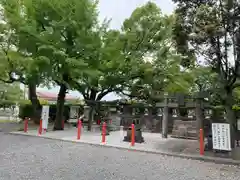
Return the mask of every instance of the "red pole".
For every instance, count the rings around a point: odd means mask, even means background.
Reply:
[[[26,116],[24,123],[24,132],[26,133],[28,130],[28,118]]]
[[[81,132],[82,122],[81,120],[78,120],[78,127],[77,140],[80,140],[81,136]]]
[[[43,134],[42,133],[42,119],[40,119],[39,131],[39,135]]]
[[[105,143],[106,139],[106,122],[103,122],[102,131],[102,143]]]
[[[136,125],[132,124],[132,128],[131,139],[131,146],[134,146],[135,144],[135,126]]]
[[[200,129],[200,155],[204,155],[204,140],[203,133],[203,129]]]

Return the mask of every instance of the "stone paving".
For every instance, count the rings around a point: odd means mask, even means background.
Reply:
[[[230,165],[216,164],[210,162],[206,162],[161,155],[157,154],[152,154],[136,151],[136,152],[112,148],[104,148],[104,146],[91,146],[87,144],[79,143],[75,143],[34,137],[32,136],[12,135],[0,132],[0,180],[240,180],[240,172],[239,167]],[[64,132],[65,135],[71,135],[70,132]],[[71,136],[75,136],[74,131]],[[96,132],[96,137],[100,134]],[[108,136],[107,140],[111,139]]]
[[[83,143],[108,146],[112,147],[128,149],[133,150],[137,150],[146,152],[157,153],[182,157],[188,158],[199,159],[209,161],[213,161],[219,163],[236,164],[240,164],[240,148],[236,149],[232,152],[230,158],[228,154],[215,154],[212,152],[205,152],[205,156],[199,156],[199,142],[195,140],[190,140],[171,138],[169,135],[168,139],[163,139],[161,134],[155,133],[151,133],[143,132],[143,135],[145,142],[140,144],[136,143],[134,147],[130,146],[130,143],[126,142],[123,142],[123,138],[126,134],[126,132],[120,131],[111,131],[109,136],[106,136],[106,143],[102,144],[101,141],[101,134],[99,126],[95,125],[92,132],[87,132],[86,127],[82,129],[81,139],[77,141],[77,128],[73,127],[69,124],[65,126],[65,131],[52,131],[52,128],[49,127],[49,131],[41,135],[41,137],[61,140],[74,142],[79,143]],[[26,135],[31,136],[39,136],[38,133],[37,127],[29,129],[28,133],[21,132],[23,131],[11,132],[14,134]]]
[[[93,132],[89,132],[82,128],[81,139],[77,141],[77,130],[76,128],[72,128],[62,131],[52,131],[41,134],[43,135],[38,135],[38,131],[36,130],[30,130],[26,133],[22,132],[12,132],[15,134],[21,134],[33,136],[39,136],[52,139],[57,139],[75,142],[81,142],[85,143],[94,144],[117,147],[128,148],[139,150],[152,151],[159,151],[163,152],[167,151],[178,152],[183,152],[188,148],[183,146],[187,144],[189,148],[192,144],[194,147],[199,144],[198,143],[197,141],[191,140],[185,140],[172,138],[164,139],[162,138],[161,134],[143,132],[143,135],[145,142],[140,144],[136,142],[134,147],[131,147],[130,143],[128,142],[123,142],[123,139],[126,134],[126,131],[114,131],[110,132],[110,135],[106,136],[106,143],[102,144],[101,140],[102,138],[100,130],[96,130]]]

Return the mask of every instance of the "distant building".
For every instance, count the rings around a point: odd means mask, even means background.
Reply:
[[[58,96],[58,94],[56,93],[44,91],[37,91],[37,94],[38,98],[44,100],[48,101],[49,104],[56,104]],[[66,103],[75,102],[81,99],[78,97],[76,97],[66,94],[65,101]]]

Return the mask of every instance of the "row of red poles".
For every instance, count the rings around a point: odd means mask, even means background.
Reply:
[[[203,129],[200,129],[200,155],[204,155],[204,144]],[[131,126],[131,146],[134,146],[135,144],[135,126],[133,123]],[[103,122],[102,129],[102,143],[106,143],[106,129],[107,127],[106,122]],[[78,120],[77,129],[77,140],[80,140],[81,138],[82,121],[80,120]],[[24,125],[24,132],[26,133],[28,130],[28,124],[29,118],[25,118]],[[40,123],[38,133],[40,136],[42,133],[42,120],[40,120]],[[62,124],[62,125],[64,129],[64,120]]]
[[[25,118],[24,123],[24,132],[27,133],[28,129],[28,123],[30,119],[31,118]],[[41,135],[43,131],[42,124],[42,120],[40,120],[40,122],[38,130],[38,134]],[[64,121],[62,121],[62,127],[64,130]],[[46,131],[45,128],[44,130]]]

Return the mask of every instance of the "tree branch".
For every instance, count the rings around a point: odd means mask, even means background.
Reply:
[[[71,79],[70,81],[73,85],[74,88],[81,93],[84,98],[85,99],[89,99],[89,95],[90,94],[86,93],[86,88],[83,87],[83,85]]]
[[[27,83],[26,84],[26,79],[24,77],[23,78],[21,74],[19,77],[20,78],[15,78],[12,76],[12,72],[9,72],[8,75],[8,80],[0,78],[0,82],[1,81],[5,83],[9,83],[10,85],[10,83],[19,82],[26,85]]]
[[[233,89],[240,87],[240,82],[236,83],[232,86],[232,90]]]

